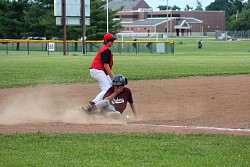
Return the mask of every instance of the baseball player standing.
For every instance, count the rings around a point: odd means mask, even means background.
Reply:
[[[113,44],[114,40],[116,40],[116,39],[113,34],[109,33],[106,33],[103,38],[104,40],[104,44],[97,53],[92,63],[89,68],[91,77],[97,82],[101,90],[101,92],[89,103],[92,105],[102,100],[103,97],[107,90],[112,86],[111,82],[115,75],[114,74],[112,70],[113,62],[113,54],[110,49],[110,48]]]

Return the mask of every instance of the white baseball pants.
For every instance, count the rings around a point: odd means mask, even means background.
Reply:
[[[97,82],[101,90],[101,92],[96,96],[94,100],[91,100],[96,103],[102,100],[104,95],[107,91],[112,85],[112,81],[110,77],[108,76],[110,75],[106,75],[104,71],[96,69],[90,69],[90,74],[93,79]]]
[[[97,110],[100,110],[100,112],[103,112],[105,117],[111,118],[118,119],[121,117],[121,113],[114,108],[115,107],[111,105],[109,101],[110,100],[101,100],[103,101],[98,101],[100,102],[96,103]]]

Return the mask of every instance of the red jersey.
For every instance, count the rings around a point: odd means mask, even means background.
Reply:
[[[116,96],[110,101],[110,104],[114,106],[116,110],[120,112],[121,113],[126,109],[127,103],[127,102],[132,103],[133,103],[133,101],[132,94],[130,89],[126,87],[124,87],[124,90]],[[114,88],[113,86],[108,89],[108,90],[105,94],[103,98],[104,100],[104,98],[109,96],[114,93]]]
[[[103,45],[101,49],[97,52],[97,54],[94,59],[92,63],[89,68],[93,68],[95,69],[102,70],[107,74],[106,70],[104,68],[104,64],[102,62],[102,52],[103,52],[107,49],[109,49],[110,50],[108,46],[104,45]],[[109,66],[111,70],[112,69],[113,63],[113,55],[111,51]]]

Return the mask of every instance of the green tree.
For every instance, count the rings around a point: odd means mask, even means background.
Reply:
[[[42,5],[43,7],[48,8],[53,8],[54,6],[54,0],[33,0],[33,1]]]
[[[250,28],[250,21],[249,23],[250,17],[250,4],[249,2],[244,4],[245,7],[243,7],[240,13],[237,9],[237,12],[231,16],[229,18],[227,22],[227,29],[230,30],[249,30]]]
[[[225,11],[226,22],[228,21],[229,17],[237,13],[237,9],[239,13],[240,12],[244,6],[243,4],[243,0],[215,0],[215,1],[211,3],[211,4],[206,7],[206,9],[207,11],[212,10],[221,11]]]
[[[62,26],[56,26],[54,14],[54,4],[53,0],[36,0],[30,3],[30,7],[25,11],[24,12],[24,18],[26,30],[24,34],[25,37],[32,36],[37,36],[41,37],[41,36],[45,37],[49,39],[53,37],[58,36],[63,33],[62,28]]]
[[[171,7],[171,6],[164,5],[160,5],[156,8],[159,8],[159,10],[168,10],[166,9],[171,10],[177,11],[178,9],[180,12],[181,8],[175,5]],[[168,8],[167,9],[167,7],[168,7]]]
[[[54,37],[61,38],[62,40],[63,36],[63,27],[61,26],[56,26],[56,23],[54,15],[54,11],[53,9],[51,10],[46,10],[44,14],[44,15],[43,19],[42,17],[39,23],[42,25],[40,26],[45,28],[44,32],[43,36],[44,36],[48,39],[50,39]]]
[[[103,35],[107,32],[107,25],[106,8],[105,10],[106,5],[106,1],[100,0],[91,0],[91,4],[90,21],[90,26],[87,26],[86,31],[86,33],[87,39],[96,40],[98,40],[103,39]],[[122,27],[120,23],[120,20],[114,20],[114,15],[119,11],[117,10],[109,10],[111,9],[108,10],[109,14],[109,20],[108,18],[109,24],[109,32],[115,34],[121,31]]]
[[[160,5],[156,8],[159,8],[159,10],[168,10],[166,9],[170,10],[173,8],[170,6],[164,5]]]
[[[23,32],[25,32],[24,17],[24,11],[28,9],[29,5],[28,0],[25,0],[13,1],[4,0],[0,2],[1,9],[0,10],[0,28],[1,34],[0,34],[2,38],[6,38],[15,39],[15,38],[19,39],[23,37]]]
[[[40,3],[36,3],[32,2],[30,6],[27,10],[24,11],[24,22],[26,29],[26,30],[23,34],[25,37],[26,38],[30,36],[44,36],[46,28],[45,26],[40,24],[40,20],[42,20],[44,15],[45,10],[41,4]]]
[[[106,1],[100,0],[91,0],[90,3],[90,9],[91,7],[90,14],[90,26],[86,26],[86,36],[88,40],[99,40],[103,39],[103,35],[107,32],[107,23],[106,12],[107,10],[105,9],[106,5]],[[117,10],[114,11],[109,9],[109,32],[113,33],[114,34],[119,33],[122,28],[122,27],[119,20],[114,21],[114,15],[119,11]],[[67,29],[67,38],[70,39],[78,39],[82,37],[82,27],[80,26],[68,26]]]
[[[0,1],[0,24],[1,22],[0,27],[0,38],[4,38],[4,35],[6,30],[4,25],[6,20],[5,17],[6,13],[8,10],[8,8],[7,8],[9,4],[9,2],[4,0],[2,1]]]
[[[194,9],[187,4],[185,8],[184,7],[184,11],[192,11]]]
[[[250,17],[250,0],[248,0],[248,3],[245,3],[245,7],[243,9],[240,13],[238,17],[238,20],[237,20],[239,23],[239,30],[250,30],[250,21],[249,23]]]
[[[181,8],[175,5],[173,5],[172,10],[175,11],[180,11],[181,9]]]
[[[197,3],[195,10],[198,11],[203,11],[202,5],[200,1],[198,0],[196,1]]]

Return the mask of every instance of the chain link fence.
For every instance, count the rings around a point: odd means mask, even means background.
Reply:
[[[250,40],[250,30],[247,30],[243,31],[216,31],[215,36],[216,40]]]
[[[111,49],[114,52],[121,54],[121,55],[132,54],[174,54],[174,40],[165,40],[163,41],[115,41]],[[48,53],[53,52],[63,52],[64,48],[63,41],[53,40],[24,40],[4,39],[0,39],[0,50],[5,51],[7,55],[9,51],[27,51],[27,55],[34,51],[43,51]],[[95,53],[103,46],[103,41],[85,41],[85,54],[91,53]],[[82,41],[70,40],[66,42],[66,48],[67,52],[77,52],[82,53]]]

